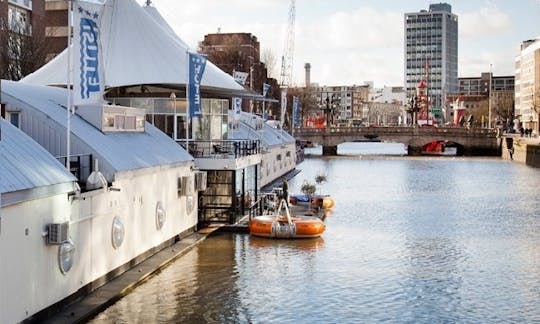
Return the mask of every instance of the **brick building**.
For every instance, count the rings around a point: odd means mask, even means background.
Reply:
[[[67,47],[68,25],[68,14],[67,16],[68,2],[65,0],[45,0],[45,9],[46,13],[45,24],[46,24],[45,31],[49,45],[47,59],[49,60],[61,52]]]
[[[271,84],[271,89],[267,96],[269,98],[280,98],[280,88],[276,79],[268,78],[268,72],[265,64],[260,61],[260,44],[256,36],[249,33],[216,33],[205,35],[204,39],[199,45],[199,52],[207,55],[209,60],[225,72],[232,75],[234,71],[247,73],[246,87],[254,91],[254,93],[261,94],[264,83]],[[249,110],[253,109],[254,113],[262,113],[261,102],[255,101],[253,107],[248,107],[244,104],[244,110]],[[277,116],[277,105],[268,103],[270,104],[265,108],[270,110],[270,115]]]

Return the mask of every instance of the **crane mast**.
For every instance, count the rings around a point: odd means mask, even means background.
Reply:
[[[291,0],[288,16],[287,32],[283,52],[281,66],[281,87],[288,87],[292,85],[293,58],[294,53],[295,23],[295,0]]]

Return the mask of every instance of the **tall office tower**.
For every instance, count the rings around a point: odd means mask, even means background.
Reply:
[[[515,116],[521,125],[516,125],[516,127],[530,128],[534,130],[537,134],[540,133],[540,35],[536,39],[526,40],[521,43],[520,50],[515,59]]]
[[[429,117],[439,122],[449,121],[449,109],[444,109],[446,94],[458,92],[458,17],[451,10],[451,5],[444,3],[430,5],[428,11],[424,10],[414,13],[406,13],[404,17],[405,44],[404,53],[405,57],[404,64],[404,84],[407,98],[409,102],[415,97],[417,87],[423,80],[427,88],[427,94],[429,106]]]

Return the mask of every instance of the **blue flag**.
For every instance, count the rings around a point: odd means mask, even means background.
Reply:
[[[294,96],[293,99],[293,123],[294,127],[299,127],[300,125],[300,113],[301,109],[299,99],[298,97]]]
[[[268,84],[264,83],[263,86],[263,97],[267,97],[266,96],[271,86],[269,85],[271,84]]]
[[[204,73],[206,62],[206,56],[195,53],[189,53],[188,58],[189,71],[188,90],[189,97],[188,95],[189,112],[190,116],[198,117],[202,116],[202,100],[200,91],[201,83],[202,78]]]

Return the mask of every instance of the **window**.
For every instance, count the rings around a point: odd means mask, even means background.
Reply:
[[[13,125],[18,128],[20,128],[21,127],[20,122],[21,122],[20,117],[20,112],[16,111],[9,112],[9,110],[6,115],[7,118],[6,119]]]

